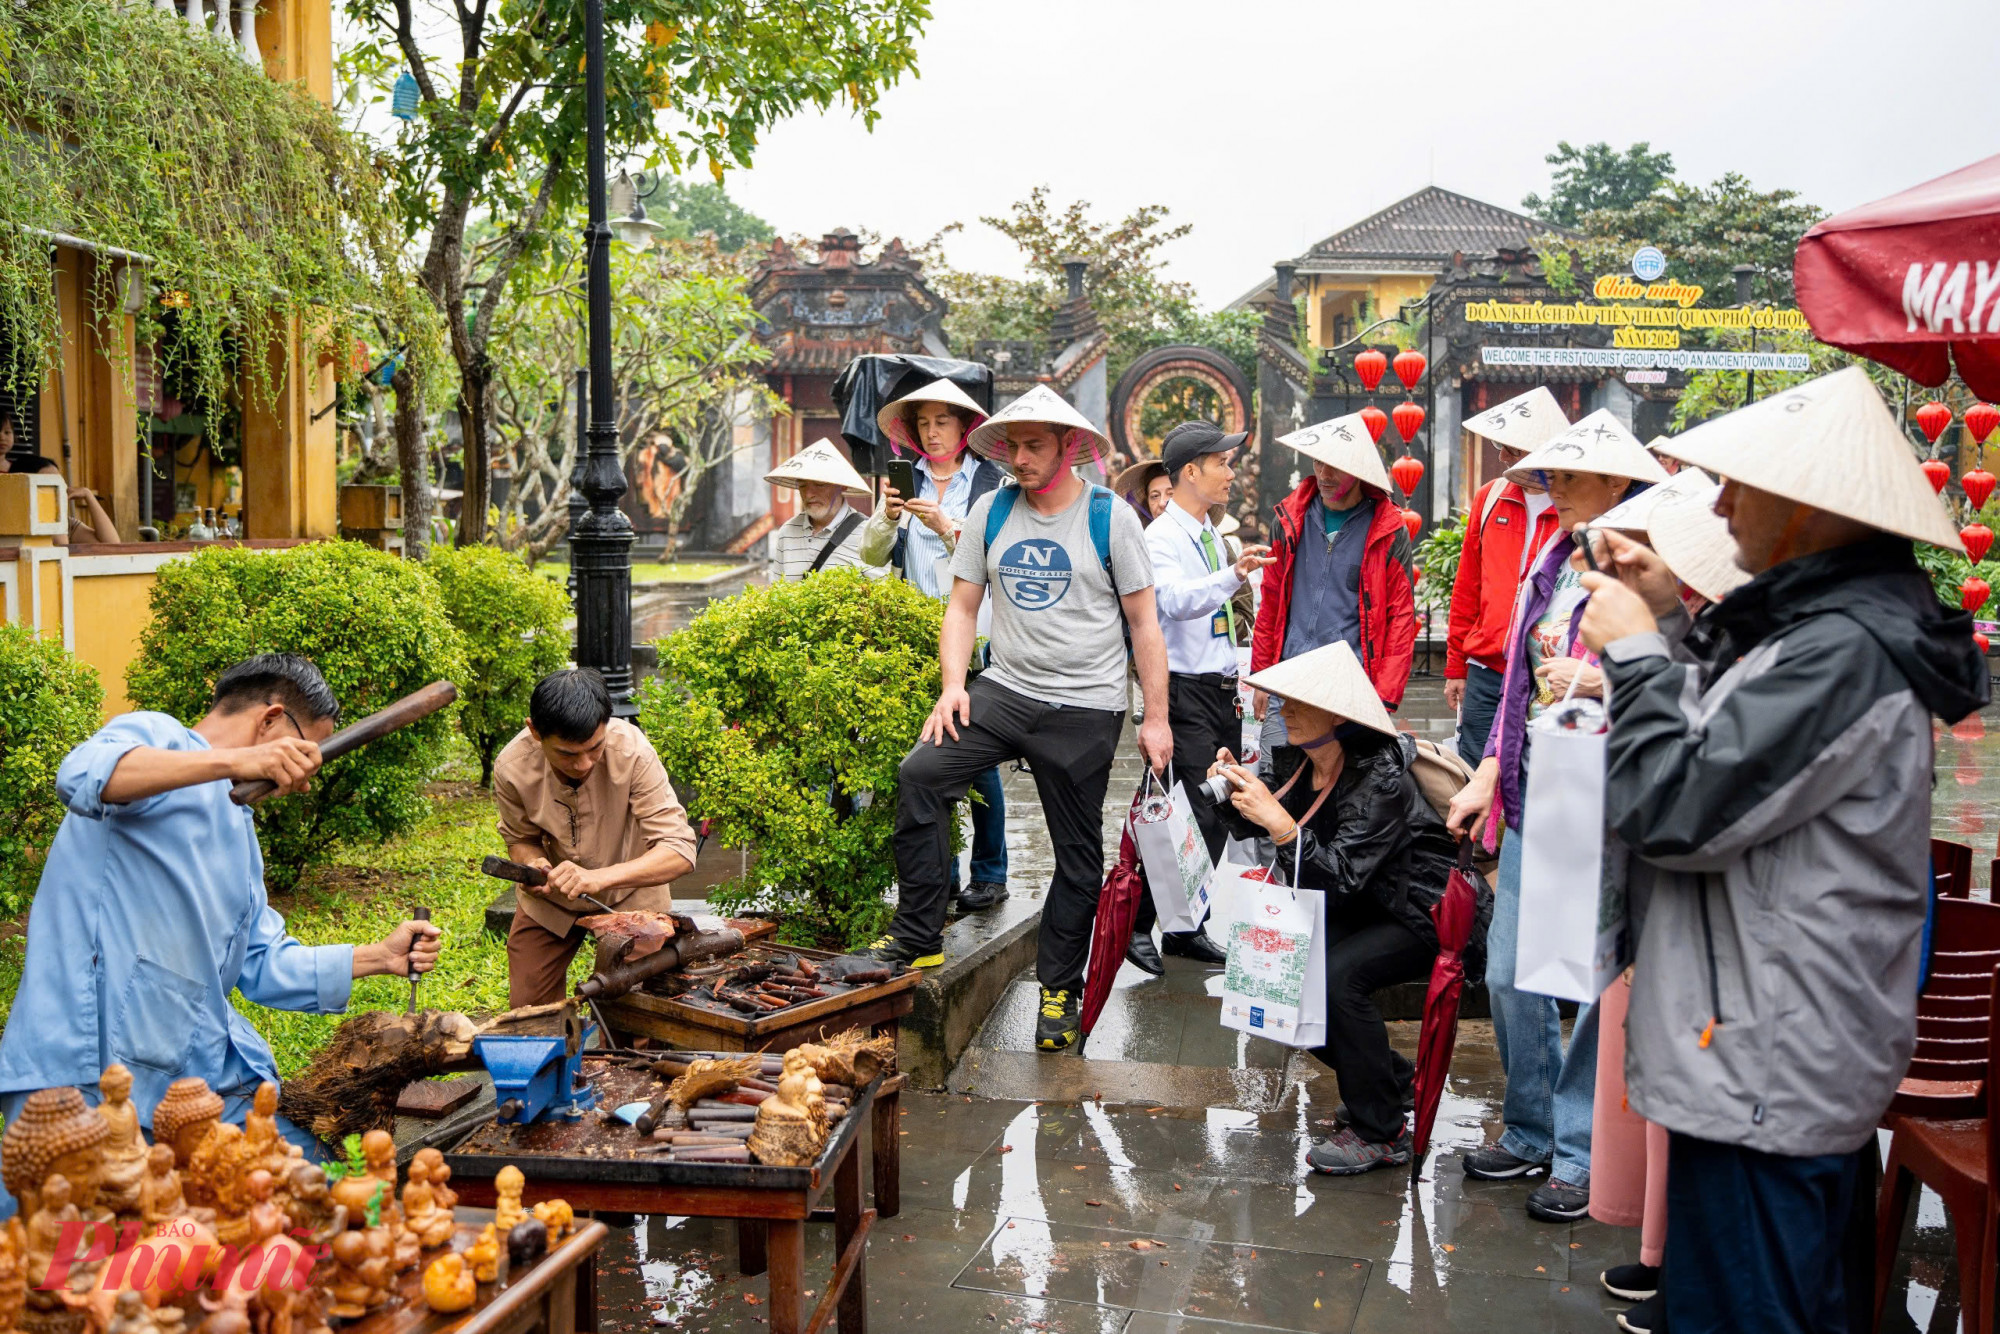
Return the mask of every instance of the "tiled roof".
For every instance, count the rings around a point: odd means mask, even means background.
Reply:
[[[1563,230],[1543,221],[1435,186],[1429,186],[1320,241],[1297,261],[1299,272],[1433,272],[1454,255],[1524,247],[1537,236]]]

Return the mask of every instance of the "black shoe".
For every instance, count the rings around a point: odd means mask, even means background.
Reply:
[[[1351,1128],[1345,1128],[1329,1138],[1315,1141],[1308,1152],[1307,1163],[1314,1171],[1330,1175],[1356,1175],[1385,1167],[1409,1167],[1413,1155],[1412,1136],[1407,1128],[1402,1130],[1394,1142],[1382,1143],[1363,1139]]]
[[[1220,966],[1226,964],[1227,953],[1201,930],[1187,933],[1163,933],[1163,948],[1165,954],[1189,958],[1208,966]]]
[[[1589,1193],[1587,1186],[1578,1186],[1552,1178],[1529,1194],[1526,1204],[1527,1212],[1531,1217],[1543,1222],[1572,1222],[1585,1217],[1588,1211]]]
[[[1663,1294],[1656,1293],[1636,1306],[1617,1316],[1617,1326],[1629,1334],[1664,1334],[1667,1328]]]
[[[1153,976],[1161,976],[1164,972],[1164,964],[1149,932],[1134,932],[1130,937],[1125,955],[1126,959],[1141,970]]]
[[[1009,891],[1005,883],[989,881],[975,881],[957,897],[957,909],[963,913],[986,911],[1006,901],[1009,897]]]
[[[1661,1267],[1633,1263],[1617,1266],[1602,1272],[1600,1278],[1602,1285],[1611,1295],[1631,1302],[1646,1302],[1659,1292]]]
[[[1547,1164],[1522,1159],[1495,1145],[1462,1156],[1463,1175],[1482,1180],[1508,1180],[1547,1170]]]
[[[1037,1047],[1043,1051],[1062,1051],[1073,1045],[1079,1038],[1079,1002],[1077,997],[1068,990],[1054,990],[1044,987],[1041,991],[1040,1015],[1037,1026]]]

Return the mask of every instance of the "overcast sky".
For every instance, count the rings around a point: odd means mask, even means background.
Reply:
[[[847,114],[798,116],[765,135],[753,170],[729,174],[730,193],[785,233],[867,228],[917,244],[954,220],[968,224],[949,252],[959,266],[1018,273],[1013,245],[979,222],[1045,183],[1058,203],[1086,198],[1104,220],[1155,202],[1195,229],[1170,250],[1170,274],[1194,283],[1205,305],[1226,303],[1313,242],[1432,182],[1509,208],[1549,183],[1544,157],[1558,141],[1650,144],[1672,154],[1681,177],[1704,182],[1732,169],[1837,212],[2000,152],[2000,125],[1980,54],[1994,45],[1992,0],[1674,0],[1670,3],[1354,0],[933,0],[934,16],[919,46],[920,75],[886,94],[872,135]]]

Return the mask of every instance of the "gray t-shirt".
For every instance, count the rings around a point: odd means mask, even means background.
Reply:
[[[989,679],[1030,699],[1123,713],[1126,706],[1127,660],[1120,597],[1153,585],[1152,563],[1135,510],[1117,502],[1111,506],[1110,545],[1116,592],[1089,535],[1088,487],[1068,509],[1048,517],[1036,511],[1025,496],[1017,497],[989,557],[985,539],[988,513],[999,491],[983,496],[969,511],[952,562],[952,576],[986,586],[992,611]]]

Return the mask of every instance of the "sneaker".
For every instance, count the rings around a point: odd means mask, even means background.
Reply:
[[[1527,1213],[1536,1220],[1548,1222],[1571,1222],[1585,1217],[1588,1209],[1589,1193],[1587,1186],[1579,1186],[1552,1178],[1530,1193],[1526,1203]]]
[[[1062,1051],[1075,1044],[1079,1037],[1079,1001],[1069,990],[1054,990],[1044,987],[1041,991],[1040,1015],[1037,1026],[1037,1047],[1044,1051]]]
[[[988,881],[975,881],[958,896],[956,903],[958,910],[965,913],[986,911],[1006,901],[1009,897],[1009,891],[1005,883]]]
[[[1157,977],[1164,974],[1164,964],[1149,932],[1135,932],[1130,936],[1125,956],[1126,960],[1150,975]]]
[[[1223,966],[1227,960],[1227,953],[1201,930],[1186,933],[1163,933],[1163,949],[1165,954],[1190,958],[1200,963],[1211,966]]]
[[[1463,1156],[1461,1161],[1465,1176],[1483,1180],[1508,1180],[1547,1170],[1547,1164],[1520,1158],[1495,1144]]]
[[[1391,1144],[1364,1140],[1351,1127],[1340,1130],[1331,1138],[1315,1140],[1307,1155],[1307,1164],[1317,1172],[1339,1176],[1356,1175],[1380,1168],[1409,1166],[1413,1156],[1412,1137],[1406,1127]]]
[[[1631,1302],[1644,1302],[1658,1294],[1661,1267],[1632,1263],[1617,1266],[1602,1272],[1600,1278],[1602,1285],[1611,1295]]]
[[[1616,1321],[1619,1328],[1630,1334],[1664,1334],[1667,1328],[1663,1294],[1656,1293],[1631,1309],[1617,1316]]]
[[[867,958],[890,964],[906,964],[919,969],[941,966],[946,959],[942,950],[930,953],[918,953],[916,948],[892,936],[885,936],[872,943],[869,947],[854,952],[854,957]]]

